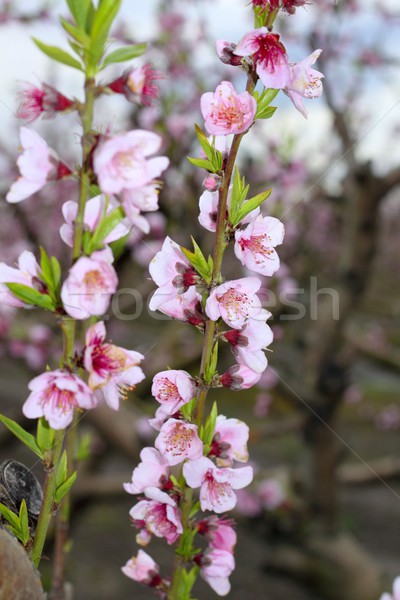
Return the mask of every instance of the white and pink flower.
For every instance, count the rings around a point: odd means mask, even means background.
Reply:
[[[229,578],[235,567],[235,561],[233,556],[229,551],[213,548],[205,552],[205,553],[201,559],[200,566],[200,575],[219,596],[224,596],[228,594],[231,588]]]
[[[155,446],[171,466],[178,464],[187,459],[194,460],[202,457],[203,451],[203,444],[198,435],[198,429],[196,425],[184,422],[177,419],[171,418],[162,425],[160,432],[155,441]]]
[[[35,132],[25,127],[21,127],[20,132],[21,145],[23,150],[17,161],[20,173],[20,177],[14,182],[6,196],[6,200],[10,203],[17,203],[27,198],[44,187],[48,180],[53,177],[54,173],[57,169],[57,162],[53,159],[49,148],[42,138]]]
[[[108,247],[103,250],[94,252],[90,257],[83,256],[77,260],[70,270],[67,278],[64,282],[61,291],[61,297],[66,313],[73,318],[79,320],[86,319],[90,316],[102,316],[108,309],[111,297],[116,291],[118,284],[118,279],[115,271],[112,265],[113,259],[111,250]]]
[[[244,229],[235,231],[235,244],[234,248],[235,254],[241,263],[249,269],[266,276],[272,275],[279,269],[280,263],[279,258],[274,248],[278,245],[282,243],[284,235],[284,226],[279,220],[273,217],[263,217],[260,215]]]
[[[0,263],[0,303],[10,306],[29,308],[31,307],[15,297],[5,284],[10,283],[19,283],[37,289],[43,286],[40,280],[40,267],[32,253],[28,251],[24,251],[18,258],[18,268],[14,268],[9,266],[4,263]]]
[[[217,87],[214,93],[208,92],[202,95],[201,100],[201,111],[205,121],[205,126],[208,132],[213,135],[221,135],[238,134],[243,133],[248,130],[254,121],[257,105],[255,99],[246,91],[239,95],[229,81],[222,81]]]
[[[273,333],[271,328],[263,321],[248,320],[241,331],[235,330],[231,330],[224,333],[224,337],[232,346],[232,350],[235,357],[239,364],[244,365],[258,373],[262,373],[267,368],[268,362],[263,350],[273,342]],[[266,310],[267,318],[271,315]]]
[[[315,63],[323,50],[318,49],[302,61],[290,66],[291,77],[289,82],[285,89],[285,91],[293,103],[296,108],[303,116],[307,118],[307,111],[304,105],[303,98],[312,99],[320,97],[322,93],[323,88],[321,79],[325,76],[320,72],[311,68],[311,65]]]
[[[44,83],[41,89],[29,83],[24,83],[19,95],[21,102],[17,111],[17,117],[29,123],[31,123],[42,115],[46,118],[52,118],[59,112],[65,112],[71,110],[76,107],[76,103],[59,92],[53,87]]]
[[[142,66],[126,71],[122,76],[111,82],[106,87],[117,93],[124,94],[128,101],[139,104],[150,106],[153,100],[159,96],[159,87],[153,82],[164,77],[162,73],[152,68],[151,64],[147,64]]]
[[[234,525],[234,520],[218,517],[214,515],[198,523],[198,532],[206,537],[209,543],[210,547],[217,549],[224,550],[233,553],[237,540],[237,535],[232,525]]]
[[[253,471],[251,467],[243,467],[238,469],[226,468],[217,468],[209,458],[204,457],[186,462],[183,466],[183,473],[188,486],[194,488],[200,488],[200,504],[202,510],[211,510],[217,513],[222,513],[233,509],[236,504],[237,500],[236,496],[233,490],[243,488],[250,484],[253,478]]]
[[[263,373],[259,373],[244,365],[237,364],[229,368],[220,378],[220,383],[225,387],[236,391],[251,388],[259,382]]]
[[[34,378],[28,385],[31,393],[23,405],[23,413],[26,417],[35,419],[44,416],[53,429],[65,429],[72,421],[75,409],[91,409],[96,405],[96,401],[92,392],[85,382],[75,375],[66,370],[58,369],[60,370],[51,371],[44,373]]]
[[[216,457],[217,466],[231,466],[234,460],[240,462],[248,462],[248,455],[247,444],[249,436],[249,427],[243,422],[234,418],[227,419],[224,415],[218,415],[216,422],[215,431],[212,442],[210,452],[210,456]]]
[[[181,512],[174,500],[165,493],[160,492],[160,497],[161,501],[153,500],[143,500],[139,502],[131,509],[129,513],[136,527],[145,532],[139,535],[139,540],[150,541],[151,534],[161,538],[165,538],[168,544],[173,544],[183,532],[181,516]]]
[[[199,203],[200,212],[199,217],[199,221],[202,226],[209,231],[216,232],[216,226],[218,206],[219,196],[218,191],[209,191],[207,190],[200,196]],[[250,212],[241,222],[242,225],[252,222],[260,213],[260,208],[258,207]],[[229,207],[230,203],[232,187],[229,188],[227,207]]]
[[[126,391],[131,390],[146,377],[139,365],[145,357],[138,352],[125,349],[106,342],[106,329],[103,321],[99,321],[89,328],[86,335],[86,343],[83,355],[84,366],[89,375],[88,383],[90,388],[97,391],[97,395],[104,398],[109,406],[115,410],[119,408],[120,397],[125,395]]]
[[[136,557],[133,556],[121,569],[126,576],[142,584],[156,587],[161,579],[159,575],[160,571],[159,567],[151,557],[144,551],[140,549]]]
[[[196,290],[194,285],[188,288],[186,292],[180,294],[176,292],[172,299],[170,291],[161,287],[154,294],[148,307],[155,311],[154,305],[157,305],[157,309],[164,314],[178,320],[184,321],[196,326],[204,324],[205,320],[202,309],[201,300],[201,296]],[[163,301],[163,296],[165,292],[166,301]]]
[[[99,186],[102,192],[108,194],[117,194],[125,190],[142,187],[161,175],[168,166],[169,162],[168,158],[164,156],[152,158],[147,158],[159,150],[161,145],[161,138],[158,134],[148,131],[139,129],[101,140],[94,153],[93,166],[98,179]]]
[[[255,277],[246,277],[236,280],[228,281],[213,289],[206,302],[206,314],[211,320],[216,321],[220,318],[228,325],[235,329],[241,329],[249,319],[253,319],[260,320],[264,315],[260,300],[256,293],[261,288],[261,283],[259,279]]]
[[[285,89],[289,83],[291,76],[286,50],[280,39],[279,34],[269,32],[268,27],[262,27],[252,31],[245,35],[233,51],[235,55],[244,56],[252,56],[256,66],[256,71],[262,82],[266,88]]]
[[[85,205],[84,218],[84,224],[89,231],[93,233],[97,228],[105,214],[106,206],[106,197],[102,194],[89,199]],[[63,241],[69,246],[73,247],[73,240],[74,222],[77,216],[78,210],[78,203],[73,201],[66,201],[62,207],[62,211],[65,221],[60,230],[60,235]],[[104,238],[103,243],[108,244],[125,236],[129,233],[129,227],[122,221]],[[116,202],[109,201],[106,213],[107,215],[113,211],[117,206]]]
[[[146,493],[149,488],[163,488],[169,480],[170,474],[169,462],[155,448],[147,447],[142,449],[140,455],[141,461],[137,467],[133,470],[131,482],[122,484],[126,492],[132,494]]]
[[[178,411],[180,407],[192,400],[196,393],[195,383],[191,376],[185,371],[172,369],[160,372],[154,376],[151,392],[155,398],[162,406],[165,414],[172,415]]]

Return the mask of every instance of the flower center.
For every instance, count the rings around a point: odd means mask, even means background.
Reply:
[[[78,407],[78,404],[75,397],[75,393],[70,390],[60,389],[54,383],[49,386],[46,389],[43,393],[41,399],[41,405],[44,406],[50,404],[53,409],[59,410],[63,413],[68,412],[74,407]]]
[[[157,399],[158,399],[160,403],[165,402],[176,401],[180,401],[181,399],[177,386],[168,379],[166,378],[162,378],[159,384],[157,395]]]
[[[258,45],[258,47],[254,55],[254,59],[256,63],[262,63],[265,68],[269,67],[272,72],[275,71],[275,66],[281,64],[284,59],[285,61],[286,54],[286,50],[283,44],[279,40],[279,34],[268,33],[263,35],[259,34],[255,36],[255,40]]]
[[[248,249],[254,256],[256,264],[261,264],[265,258],[269,259],[274,254],[274,250],[272,246],[267,244],[271,242],[271,238],[266,234],[262,234],[257,236],[252,236],[248,239],[240,239],[239,243],[242,249],[243,250]]]
[[[212,108],[210,116],[214,124],[226,126],[227,125],[231,126],[236,125],[240,127],[243,125],[245,114],[246,116],[246,107],[241,102],[239,98],[232,94],[229,94],[223,98],[221,91],[218,100],[213,100]]]
[[[169,434],[166,440],[166,451],[174,456],[181,456],[182,454],[186,454],[191,447],[194,435],[194,431],[185,427],[183,424],[176,424],[175,426]]]
[[[104,279],[100,271],[96,270],[92,270],[87,272],[84,277],[84,283],[89,293],[94,292],[100,290],[105,287]]]
[[[103,345],[98,345],[93,349],[92,358],[93,366],[94,370],[100,374],[107,373],[118,373],[123,371],[126,367],[126,355],[121,349],[111,344],[101,344]]]
[[[221,303],[226,310],[230,318],[240,315],[244,317],[248,316],[248,311],[249,299],[247,295],[238,291],[233,288],[231,288],[220,296],[217,296],[217,300]]]

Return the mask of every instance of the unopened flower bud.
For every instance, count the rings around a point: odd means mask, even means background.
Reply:
[[[211,192],[218,191],[221,186],[222,180],[220,176],[216,174],[210,174],[204,179],[203,183],[203,187],[207,190]]]
[[[216,40],[216,46],[217,54],[220,60],[225,64],[233,66],[241,66],[242,58],[238,56],[233,53],[236,47],[236,44],[223,40]]]

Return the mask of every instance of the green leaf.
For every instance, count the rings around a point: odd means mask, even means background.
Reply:
[[[272,117],[276,111],[277,109],[277,107],[273,106],[268,106],[256,116],[256,118],[261,119],[268,119]]]
[[[78,448],[77,449],[75,458],[77,461],[81,461],[85,460],[90,457],[91,453],[91,442],[92,438],[91,434],[87,432],[79,438]]]
[[[21,534],[21,537],[19,538],[23,545],[25,545],[29,542],[30,538],[30,533],[28,519],[28,512],[26,502],[23,498],[20,505],[19,516],[19,526]]]
[[[91,65],[92,69],[97,66],[98,63],[104,53],[105,44],[112,24],[119,10],[121,4],[121,0],[104,0],[99,2],[99,6],[94,16],[90,34],[92,42],[90,50],[91,52]]]
[[[194,407],[196,403],[196,397],[193,398],[193,399],[184,405],[180,407],[180,410],[187,421],[191,422],[192,414]]]
[[[217,417],[218,417],[218,411],[216,402],[214,402],[212,409],[209,415],[203,428],[201,438],[203,442],[204,448],[204,453],[208,454],[211,443],[214,435]]]
[[[45,418],[42,417],[38,419],[36,440],[38,446],[43,452],[52,448],[54,444],[54,439],[55,433]]]
[[[250,199],[246,202],[239,211],[232,225],[235,226],[247,216],[251,212],[259,206],[270,196],[272,190],[271,188],[257,195]]]
[[[1,503],[0,504],[0,512],[3,516],[13,528],[19,530],[19,517],[5,505]]]
[[[60,459],[60,461],[57,468],[56,479],[56,488],[60,487],[67,478],[68,474],[67,455],[66,450],[64,450]]]
[[[276,110],[276,107],[270,107],[271,102],[275,99],[280,90],[279,89],[267,88],[260,94],[255,91],[253,95],[257,102],[257,109],[255,119],[262,119],[269,118],[273,115]]]
[[[194,505],[192,506],[189,516],[190,520],[191,519],[199,512],[200,508],[200,501],[196,501]]]
[[[110,243],[109,245],[112,251],[115,262],[119,259],[125,250],[129,239],[129,234],[116,240]]]
[[[200,248],[192,236],[192,241],[194,249],[194,253],[185,248],[181,247],[183,253],[194,268],[205,281],[206,283],[210,283],[212,278],[212,259],[207,261],[204,256]]]
[[[85,30],[89,11],[93,6],[91,0],[66,0],[70,11],[75,20],[76,24],[82,29]]]
[[[35,289],[30,287],[23,284],[15,283],[7,283],[5,284],[8,288],[17,298],[26,303],[32,305],[37,306],[46,310],[53,311],[56,309],[54,303],[48,294],[43,294]]]
[[[61,267],[59,262],[57,258],[55,257],[51,257],[50,262],[51,260],[51,265],[52,269],[54,286],[56,291],[59,287],[61,282]]]
[[[61,63],[74,68],[78,70],[82,71],[82,65],[78,61],[65,51],[58,47],[45,44],[34,37],[33,39],[34,42],[42,52],[54,60]]]
[[[212,163],[208,160],[189,157],[186,157],[188,161],[195,166],[206,169],[207,171],[214,172]]]
[[[41,449],[36,442],[35,437],[23,429],[19,424],[12,420],[0,414],[0,421],[21,441],[36,454],[42,459],[43,457],[43,453]]]
[[[210,359],[210,360],[206,367],[204,376],[207,384],[210,384],[213,378],[217,371],[218,353],[218,342],[215,342]]]
[[[237,167],[235,167],[232,190],[230,204],[228,210],[228,214],[230,222],[232,223],[246,198],[249,189],[249,185],[246,185],[245,178],[240,176],[240,173]]]
[[[84,48],[88,48],[90,46],[91,40],[90,36],[81,28],[74,25],[62,17],[60,17],[60,21],[62,26],[67,33],[77,42]]]
[[[119,206],[107,215],[102,218],[97,228],[91,237],[86,249],[89,254],[98,249],[102,247],[103,241],[115,228],[125,217],[125,213],[122,207]]]
[[[118,49],[112,52],[105,57],[104,61],[101,66],[101,70],[112,64],[127,61],[138,57],[144,54],[147,48],[147,43],[142,43],[140,44],[130,45]]]
[[[74,483],[76,479],[77,475],[77,471],[74,471],[70,477],[69,477],[59,486],[56,488],[54,499],[57,504],[60,503],[65,496],[67,494]]]
[[[219,172],[222,168],[223,161],[221,152],[216,149],[214,143],[212,144],[209,142],[206,136],[199,126],[195,124],[195,129],[198,140],[207,158],[212,166],[212,172]]]

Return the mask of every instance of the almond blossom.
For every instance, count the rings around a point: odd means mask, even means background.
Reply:
[[[148,131],[139,129],[111,137],[101,139],[94,153],[93,160],[93,167],[98,179],[99,186],[102,192],[108,194],[119,194],[125,189],[129,190],[143,186],[158,177],[168,167],[169,159],[164,156],[147,158],[159,150],[161,145],[161,138],[158,134]]]
[[[72,421],[75,408],[90,409],[96,405],[96,401],[92,392],[85,382],[75,375],[66,370],[60,369],[58,370],[46,372],[32,379],[28,385],[31,393],[25,402],[22,409],[25,416],[29,418],[39,418],[44,416],[53,429],[65,429]]]
[[[76,103],[59,92],[53,87],[43,83],[41,89],[29,83],[25,83],[19,94],[21,103],[17,111],[17,117],[29,123],[31,123],[42,115],[46,118],[53,118],[57,112],[66,112],[76,107]]]
[[[201,559],[200,564],[200,575],[220,597],[228,594],[231,588],[230,583],[228,579],[235,567],[235,561],[233,555],[229,552],[225,550],[215,549],[211,549],[206,552]]]
[[[120,397],[125,395],[126,391],[131,390],[146,377],[139,365],[144,358],[139,352],[128,350],[105,342],[106,334],[105,326],[103,321],[99,321],[90,327],[86,334],[86,343],[83,354],[83,364],[89,375],[88,383],[90,388],[97,391],[98,397],[103,397],[111,408],[118,410]]]
[[[157,302],[157,310],[175,319],[187,322],[195,326],[204,326],[205,319],[202,308],[201,301],[201,296],[196,290],[195,285],[188,287],[187,291],[181,294],[177,293],[171,298],[170,292],[161,288],[157,290],[150,301],[149,308],[153,309]],[[167,300],[163,301],[163,294],[166,294]]]
[[[290,66],[291,75],[289,83],[285,88],[285,92],[289,97],[298,111],[306,118],[308,114],[303,102],[303,98],[312,99],[320,97],[323,90],[321,79],[325,76],[320,72],[311,68],[311,65],[315,63],[323,50],[317,49],[302,61]]]
[[[258,373],[245,365],[238,364],[233,366],[220,376],[220,382],[223,386],[236,391],[251,388],[259,382],[262,376],[262,373]]]
[[[221,317],[226,324],[235,329],[241,329],[248,319],[261,319],[264,313],[260,300],[256,293],[261,288],[261,283],[259,279],[254,277],[246,277],[236,280],[228,281],[213,289],[210,294],[206,303],[206,314],[211,320],[216,321]]]
[[[267,27],[262,27],[252,31],[244,36],[234,50],[234,54],[241,56],[252,56],[256,66],[256,71],[265,87],[269,88],[282,89],[286,88],[290,81],[291,75],[286,50],[280,39],[279,34],[274,33],[270,33]]]
[[[84,224],[89,231],[93,233],[99,225],[101,220],[106,215],[110,214],[117,206],[116,202],[109,201],[106,211],[106,197],[102,194],[94,197],[88,200],[85,205],[84,218]],[[74,222],[78,213],[78,203],[73,201],[66,201],[62,207],[62,211],[65,222],[60,228],[60,235],[63,241],[69,246],[73,247],[73,240]],[[120,222],[103,240],[103,244],[108,244],[125,236],[129,233],[129,229],[124,222]]]
[[[233,509],[237,501],[234,489],[241,489],[250,484],[253,478],[253,471],[251,467],[243,467],[238,469],[226,468],[217,468],[209,458],[203,457],[196,460],[191,460],[183,464],[183,472],[188,486],[194,488],[200,487],[200,504],[202,510],[211,510],[217,513],[221,513]]]
[[[14,268],[9,266],[4,263],[0,263],[0,303],[10,306],[19,307],[30,308],[30,306],[14,296],[5,284],[10,283],[19,283],[35,289],[43,289],[43,284],[40,279],[40,267],[32,253],[28,251],[24,251],[18,258],[18,268]]]
[[[162,406],[165,413],[171,415],[178,411],[181,406],[189,402],[196,395],[196,390],[194,381],[186,371],[180,370],[172,370],[172,369],[157,373],[154,377],[151,392],[154,397]]]
[[[395,579],[393,583],[393,594],[386,593],[386,592],[381,595],[380,600],[400,600],[400,576],[396,578]]]
[[[284,226],[279,220],[273,217],[263,217],[260,215],[254,220],[244,229],[235,232],[235,244],[234,248],[235,254],[239,261],[250,270],[261,274],[267,276],[273,275],[279,268],[280,264],[279,258],[274,247],[282,243],[284,235]]]
[[[155,446],[171,466],[178,464],[187,459],[197,459],[201,457],[203,453],[203,444],[197,433],[197,426],[193,424],[189,424],[177,419],[171,418],[162,425],[160,432],[155,441]]]
[[[152,68],[151,64],[147,64],[142,66],[126,71],[117,79],[109,83],[106,87],[116,93],[124,94],[127,100],[134,103],[150,106],[153,100],[159,96],[159,87],[153,82],[164,77],[162,73]]]
[[[204,535],[208,541],[211,548],[223,550],[233,553],[237,540],[237,536],[233,526],[235,521],[226,518],[213,515],[199,522],[197,526],[199,534]]]
[[[20,173],[20,177],[14,182],[6,196],[6,200],[10,203],[17,203],[29,197],[44,187],[45,184],[51,179],[58,179],[70,173],[70,170],[62,163],[58,162],[51,156],[51,152],[49,148],[42,138],[35,132],[25,127],[21,127],[20,132],[20,136],[22,152],[17,161]]]
[[[183,532],[181,517],[181,512],[176,503],[172,498],[161,492],[160,491],[162,501],[152,500],[143,500],[137,503],[129,512],[135,526],[145,532],[143,537],[139,536],[139,540],[149,541],[148,535],[154,534],[156,537],[165,538],[168,544],[172,545]]]
[[[215,457],[218,466],[231,466],[234,460],[241,462],[247,462],[248,456],[247,444],[249,436],[249,427],[243,422],[234,418],[227,419],[224,415],[218,415],[216,422],[215,430],[209,455]]]
[[[131,482],[123,484],[125,491],[132,494],[146,493],[146,489],[155,487],[158,488],[163,488],[169,480],[170,474],[169,462],[155,448],[147,447],[142,449],[140,455],[141,461],[137,467],[133,470]]]
[[[105,313],[108,308],[112,294],[117,290],[118,280],[115,270],[112,266],[113,257],[111,251],[108,247],[103,250],[94,252],[90,257],[83,256],[76,261],[69,271],[68,277],[64,282],[61,291],[61,297],[66,313],[73,318],[79,320],[85,319],[91,316],[99,316]]]
[[[205,127],[210,134],[219,135],[239,134],[247,131],[254,121],[257,105],[255,99],[246,91],[239,95],[229,81],[222,81],[217,87],[214,93],[208,92],[202,95],[201,100],[201,111],[205,121]]]
[[[231,330],[224,333],[224,338],[231,344],[233,353],[239,364],[244,365],[256,372],[261,373],[267,368],[268,362],[263,350],[273,342],[273,333],[270,327],[264,322],[260,320],[249,320],[240,331],[236,330]],[[271,315],[266,310],[267,318]]]
[[[121,569],[125,575],[133,580],[152,587],[156,587],[160,583],[161,579],[159,574],[160,570],[159,567],[151,557],[144,551],[140,549],[136,557],[133,556]]]

